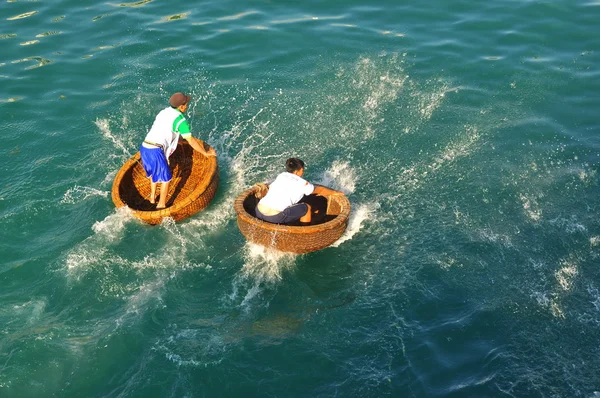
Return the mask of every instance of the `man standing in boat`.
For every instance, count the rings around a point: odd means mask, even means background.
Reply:
[[[289,158],[286,162],[286,172],[279,174],[275,180],[269,185],[269,189],[267,193],[258,203],[255,211],[257,218],[275,224],[287,224],[295,221],[299,221],[304,224],[309,224],[312,219],[312,210],[310,205],[306,203],[299,203],[302,198],[306,195],[315,194],[324,196],[341,195],[344,193],[321,186],[315,186],[302,178],[304,173],[305,165],[301,159],[295,158]]]
[[[152,126],[140,148],[142,164],[146,172],[147,177],[151,179],[151,185],[150,202],[154,204],[156,200],[156,189],[157,183],[161,182],[160,196],[156,209],[165,209],[168,190],[172,175],[168,161],[169,157],[176,149],[180,135],[190,144],[193,149],[206,156],[217,156],[213,148],[206,152],[202,141],[192,136],[189,124],[184,115],[188,107],[190,97],[178,91],[169,98],[170,106],[162,110],[156,117]]]

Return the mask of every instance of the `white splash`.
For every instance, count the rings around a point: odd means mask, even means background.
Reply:
[[[110,242],[114,242],[122,238],[124,229],[128,223],[135,219],[130,209],[127,206],[116,209],[114,213],[109,215],[103,220],[99,222],[95,222],[92,227],[92,230],[98,235],[105,237]]]
[[[246,241],[245,249],[245,262],[240,273],[246,279],[251,279],[260,282],[265,282],[270,283],[278,281],[282,279],[282,273],[286,270],[292,269],[295,265],[296,254],[283,252]]]
[[[206,210],[196,215],[181,227],[186,231],[186,234],[193,235],[196,240],[201,239],[202,236],[210,233],[214,233],[217,229],[223,227],[234,217],[233,204],[236,195],[242,192],[241,188],[238,192],[234,187],[230,187],[224,195],[226,198],[218,202],[213,201]]]
[[[98,119],[94,122],[104,137],[112,142],[116,148],[120,149],[124,155],[128,158],[132,156],[132,155],[126,147],[112,132],[110,128],[109,119]]]
[[[76,273],[75,272],[80,269],[85,269],[89,268],[92,264],[96,264],[98,262],[98,258],[102,258],[106,251],[105,249],[98,249],[93,251],[83,250],[75,250],[71,252],[67,255],[66,262],[66,266],[70,274]]]
[[[375,223],[375,219],[373,216],[378,208],[379,208],[378,204],[371,204],[369,205],[359,205],[355,210],[351,211],[350,217],[348,222],[348,226],[346,230],[342,236],[335,242],[330,246],[337,247],[347,241],[352,239],[356,233],[360,231],[364,222],[368,220]]]
[[[238,305],[244,312],[248,313],[252,309],[254,301],[260,298],[265,290],[269,289],[270,286],[275,285],[283,278],[283,273],[287,270],[291,270],[295,265],[295,260],[297,256],[294,254],[281,252],[273,249],[247,242],[244,248],[244,265],[238,272],[234,278],[232,284],[232,292],[223,298],[234,305],[237,301],[241,300]],[[261,306],[266,304],[261,301]]]
[[[118,209],[112,214],[106,217],[103,221],[97,222],[91,227],[95,233],[87,238],[77,246],[72,249],[66,256],[66,266],[69,276],[77,281],[84,273],[98,265],[100,259],[106,258],[108,249],[110,245],[121,240],[127,224],[134,219],[130,210],[126,207]]]
[[[355,170],[351,167],[349,162],[336,160],[332,164],[323,174],[317,182],[322,185],[342,191],[347,195],[355,191],[356,183],[358,178]]]
[[[108,171],[101,184],[103,186],[108,185],[108,184],[112,185],[118,171],[117,169],[113,170]]]
[[[545,307],[550,307],[551,301],[547,296],[547,294],[542,292],[532,292],[531,297],[535,298],[535,299],[540,306]]]
[[[440,107],[445,97],[447,92],[453,91],[448,84],[443,84],[436,92],[430,93],[419,93],[419,112],[423,119],[428,120],[431,118],[436,109]]]
[[[271,138],[275,137],[275,132],[270,130],[269,125],[270,121],[262,122],[257,120],[258,116],[264,111],[261,108],[258,112],[248,119],[239,122],[231,128],[231,130],[224,133],[220,140],[219,147],[223,148],[220,158],[230,164],[230,170],[233,177],[230,180],[235,190],[240,191],[257,182],[258,176],[264,168],[263,164],[272,164],[281,157],[281,152],[274,155],[269,155],[261,152],[260,149],[264,147],[269,147]],[[228,155],[229,151],[235,151],[235,155],[232,157]],[[257,153],[262,153],[258,157]]]
[[[99,190],[95,188],[82,186],[75,186],[72,188],[68,189],[66,193],[63,196],[61,203],[66,204],[74,204],[85,200],[91,197],[99,197],[97,196],[107,198],[111,192]]]
[[[440,168],[447,163],[453,162],[459,158],[465,157],[471,154],[476,144],[480,139],[481,135],[478,129],[474,126],[465,126],[465,135],[458,140],[448,145],[434,163],[429,166],[431,169],[436,170]]]
[[[482,136],[477,127],[473,126],[465,126],[465,134],[450,143],[428,164],[419,162],[405,168],[401,173],[398,180],[399,186],[399,190],[409,193],[421,188],[424,185],[438,173],[446,167],[455,163],[460,158],[468,157],[476,148]]]
[[[355,67],[355,75],[352,81],[355,89],[363,92],[364,97],[362,104],[362,108],[366,117],[371,120],[377,118],[380,109],[386,104],[391,103],[397,99],[408,78],[401,67],[402,62],[399,60],[399,56],[396,54],[391,57],[386,70],[382,72],[381,58],[375,61],[364,57],[359,60]]]

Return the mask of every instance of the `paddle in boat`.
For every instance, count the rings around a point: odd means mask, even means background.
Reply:
[[[350,203],[345,195],[335,195],[327,197],[313,194],[304,197],[301,202],[309,203],[313,211],[311,225],[301,225],[297,222],[293,225],[282,225],[270,223],[256,218],[255,209],[258,202],[268,191],[268,186],[264,184],[257,184],[238,195],[234,202],[234,209],[237,215],[237,221],[240,231],[248,241],[267,247],[276,249],[280,251],[301,254],[320,250],[329,246],[339,239],[346,229],[351,208]]]
[[[158,224],[166,217],[171,217],[177,222],[206,208],[216,193],[219,181],[217,160],[215,156],[204,156],[200,152],[193,150],[186,140],[180,140],[176,150],[169,159],[173,177],[169,186],[166,207],[159,210],[149,200],[151,186],[149,178],[147,178],[140,159],[139,151],[123,165],[115,177],[112,188],[112,200],[117,208],[128,206],[136,217],[149,224]],[[208,151],[211,147],[204,142],[204,147]]]

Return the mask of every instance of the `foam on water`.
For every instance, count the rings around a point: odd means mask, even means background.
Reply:
[[[169,335],[167,337],[159,339],[153,346],[153,350],[163,355],[167,359],[178,367],[205,367],[217,365],[222,362],[230,343],[213,330],[219,325],[212,325],[212,327],[192,329],[186,328],[180,329],[175,325],[169,325],[166,331]]]
[[[573,286],[574,278],[578,275],[578,270],[577,263],[575,259],[564,259],[560,261],[560,268],[555,273],[555,277],[561,290],[567,292],[571,291]]]
[[[486,227],[479,230],[479,237],[485,241],[492,243],[499,244],[507,248],[511,248],[514,246],[512,240],[511,236],[508,234],[504,234],[498,233],[494,231],[490,227]]]
[[[587,290],[591,297],[591,302],[593,305],[597,313],[600,314],[600,291],[599,289],[592,286],[589,286]]]
[[[26,323],[29,325],[32,325],[39,321],[42,316],[43,315],[48,304],[47,300],[44,298],[42,299],[33,300],[22,304],[13,305],[13,316],[23,316],[27,319]]]
[[[539,222],[542,216],[542,211],[540,208],[540,206],[535,198],[528,198],[525,194],[520,194],[520,197],[522,204],[523,209],[527,217],[534,222]]]
[[[585,225],[580,222],[579,221],[576,216],[572,216],[567,218],[565,217],[558,217],[554,219],[548,221],[549,225],[557,226],[562,229],[569,234],[579,233],[583,234],[587,233],[587,229]]]
[[[127,324],[128,321],[134,321],[138,319],[150,308],[164,308],[162,297],[164,290],[165,278],[148,281],[137,287],[135,292],[127,297],[126,305],[120,316],[115,321],[117,327],[122,327]]]

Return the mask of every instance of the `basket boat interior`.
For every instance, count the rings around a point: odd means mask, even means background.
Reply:
[[[208,160],[203,156],[197,155],[189,145],[180,144],[170,158],[170,164],[173,178],[169,186],[169,190],[167,202],[167,209],[182,200],[188,197],[198,186],[199,180],[207,177],[206,173],[209,167]],[[151,186],[149,178],[147,178],[139,158],[124,174],[120,183],[119,190],[119,195],[122,201],[130,208],[134,210],[145,211],[155,211],[157,205],[150,203],[149,199]],[[160,194],[161,184],[157,184],[156,199]]]
[[[340,215],[342,208],[335,197],[329,198],[319,195],[311,194],[303,198],[299,203],[306,203],[311,206],[312,218],[310,225],[318,225],[326,223],[333,220]],[[243,203],[244,210],[252,217],[256,218],[255,209],[260,199],[255,195],[257,194],[251,192],[244,200]],[[298,222],[287,224],[288,225],[295,226],[306,225]]]

